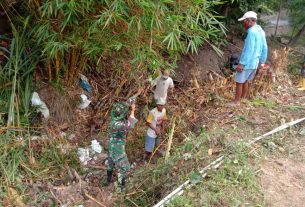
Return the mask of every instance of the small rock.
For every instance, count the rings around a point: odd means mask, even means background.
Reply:
[[[275,143],[270,141],[271,142],[268,142],[267,147],[270,151],[274,151],[272,150],[276,149],[276,147],[277,147]]]
[[[185,153],[184,155],[183,153],[183,158],[184,160],[188,160],[192,158],[192,155],[189,153]]]
[[[280,152],[285,152],[285,149],[282,147],[280,147],[278,148]]]
[[[305,128],[304,128],[300,130],[299,133],[301,135],[305,136]]]

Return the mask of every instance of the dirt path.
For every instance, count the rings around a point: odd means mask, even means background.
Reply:
[[[300,207],[304,206],[305,198],[305,167],[304,163],[295,161],[289,158],[285,157],[268,157],[265,161],[262,166],[263,175],[261,176],[261,180],[263,189],[265,196],[266,201],[268,206],[273,207],[290,207],[292,206],[296,207]]]

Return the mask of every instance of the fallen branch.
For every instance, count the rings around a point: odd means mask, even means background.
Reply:
[[[106,206],[98,201],[87,193],[86,192],[84,193],[86,197],[87,197],[91,200],[98,204],[98,205],[102,207],[106,207]]]
[[[284,124],[279,127],[276,128],[269,132],[265,134],[255,138],[250,141],[247,145],[248,146],[249,146],[258,141],[268,136],[283,130],[294,125],[299,123],[305,120],[305,116],[304,118],[298,119],[294,121]]]
[[[225,78],[216,72],[212,70],[209,70],[209,72],[213,74],[219,78],[222,79],[223,79]]]
[[[61,199],[60,201],[55,195],[51,189],[49,190],[54,199],[61,205],[62,205]]]

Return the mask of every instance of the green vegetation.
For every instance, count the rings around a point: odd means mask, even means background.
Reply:
[[[12,193],[8,193],[13,189],[15,193],[23,197],[26,202],[27,200],[27,189],[29,184],[38,181],[42,182],[49,181],[59,178],[63,171],[65,171],[70,167],[80,172],[81,172],[78,162],[78,156],[73,150],[66,154],[60,153],[59,143],[65,143],[65,140],[31,140],[31,137],[27,136],[23,136],[24,138],[21,136],[16,136],[12,133],[9,133],[0,135],[1,140],[0,145],[1,154],[0,159],[0,182],[1,190],[0,199],[2,203],[9,200],[10,202],[14,203],[16,198],[12,198]]]
[[[120,80],[113,85],[119,89],[123,87],[128,88],[128,81],[134,81],[134,85],[143,85],[143,79],[150,75],[156,75],[160,69],[169,68],[173,70],[181,56],[198,52],[200,46],[207,45],[221,56],[221,48],[226,42],[225,38],[226,26],[223,22],[236,24],[236,20],[246,10],[258,10],[265,12],[278,11],[280,1],[242,0],[210,0],[206,1],[194,0],[162,0],[158,1],[140,0],[41,0],[24,1],[18,0],[7,6],[7,1],[0,1],[0,6],[11,20],[12,33],[0,38],[9,44],[9,48],[0,47],[6,59],[0,65],[0,180],[0,198],[3,203],[13,203],[17,201],[11,197],[21,197],[26,204],[33,202],[28,195],[28,185],[37,181],[48,182],[61,178],[69,167],[81,171],[75,149],[66,154],[60,151],[60,144],[66,144],[66,140],[58,138],[54,140],[33,140],[30,133],[31,125],[30,118],[35,109],[30,106],[30,97],[35,87],[33,83],[33,74],[38,73],[43,80],[60,88],[70,87],[76,84],[79,74],[85,71],[93,71],[113,80],[120,76]],[[163,198],[166,194],[189,178],[195,185],[186,191],[184,195],[174,200],[166,206],[239,206],[246,203],[252,206],[265,206],[259,183],[256,169],[261,159],[255,159],[243,142],[227,142],[224,138],[228,131],[218,126],[217,131],[221,136],[215,141],[212,132],[207,133],[202,127],[198,136],[191,133],[185,136],[186,140],[174,148],[168,161],[159,159],[156,164],[137,169],[130,181],[126,198],[117,202],[126,205],[150,206]],[[287,5],[290,10],[291,21],[295,28],[293,35],[304,27],[304,0],[290,0]],[[207,178],[203,179],[198,171],[221,154],[225,154],[226,158],[222,166],[218,169],[209,170]],[[235,135],[251,120],[246,113],[232,118],[239,124],[230,133]],[[279,104],[272,100],[253,99],[249,104],[255,107],[277,108]],[[299,74],[299,62],[290,65],[289,71],[294,74]],[[38,203],[50,196],[47,191],[38,195]],[[293,111],[301,111],[303,106],[281,106]],[[131,147],[143,145],[143,139],[132,140]],[[293,146],[289,146],[289,155],[294,156]],[[208,155],[209,148],[215,150],[212,155]],[[260,157],[265,152],[257,152],[256,156]],[[265,146],[269,148],[274,146],[267,142]],[[275,142],[281,147],[281,139]],[[299,40],[304,42],[302,35]],[[243,138],[248,139],[249,133]],[[299,155],[298,159],[305,159]]]
[[[215,6],[222,4],[222,1],[167,1],[125,1],[121,0],[109,1],[99,1],[95,0],[85,1],[48,1],[31,1],[23,4],[17,13],[13,11],[11,16],[19,14],[19,18],[13,18],[17,24],[23,22],[25,18],[29,18],[33,26],[27,30],[41,49],[41,56],[48,71],[49,80],[59,81],[61,78],[71,84],[86,67],[95,68],[100,71],[107,70],[100,58],[105,57],[117,62],[114,71],[121,73],[123,68],[133,73],[140,70],[155,71],[170,65],[168,60],[176,60],[182,54],[189,52],[197,52],[197,48],[204,43],[211,45],[219,53],[218,45],[220,41],[219,36],[225,32],[225,28],[219,20],[220,16],[214,12]],[[126,62],[131,65],[126,69]]]
[[[8,113],[7,124],[9,126],[29,126],[30,106],[30,98],[32,87],[32,75],[34,70],[35,70],[39,60],[37,48],[33,47],[30,39],[30,35],[26,32],[29,27],[29,19],[25,19],[23,25],[19,28],[19,32],[14,26],[12,29],[13,37],[11,40],[10,48],[0,48],[6,52],[5,57],[8,59],[2,70],[0,70],[0,94],[1,98],[0,109],[0,113]]]
[[[168,161],[159,160],[157,164],[152,167],[143,168],[134,173],[131,183],[130,192],[127,192],[127,197],[125,203],[131,206],[135,203],[139,206],[150,206],[163,198],[170,192],[188,179],[195,185],[188,189],[183,195],[176,198],[166,206],[168,207],[179,206],[236,206],[244,204],[264,206],[263,198],[257,176],[255,172],[261,159],[254,158],[249,152],[248,148],[241,142],[224,142],[219,140],[218,145],[212,148],[221,148],[221,151],[226,157],[224,162],[219,169],[212,169],[208,171],[207,177],[204,180],[198,172],[204,166],[218,157],[218,153],[212,156],[208,156],[208,147],[215,143],[211,136],[218,131],[208,133],[204,132],[197,136],[192,134],[188,135],[183,145],[176,148]]]
[[[305,16],[304,12],[305,4],[305,0],[289,0],[288,3],[289,12],[291,23],[292,27],[293,25],[293,30],[292,32],[294,36],[290,41],[288,44],[289,45],[294,46],[301,38],[303,42],[304,41],[305,27]]]

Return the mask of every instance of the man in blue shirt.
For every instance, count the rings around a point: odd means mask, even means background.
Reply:
[[[266,62],[268,49],[266,40],[265,33],[261,27],[261,26],[257,25],[257,15],[254,11],[249,11],[244,14],[242,18],[238,19],[238,21],[242,21],[245,29],[247,30],[247,34],[239,63],[236,69],[237,72],[235,77],[236,85],[236,92],[234,101],[229,105],[235,106],[239,106],[242,98],[246,98],[248,94],[249,85],[249,81],[251,81],[254,77],[259,64],[263,67],[265,62]]]

